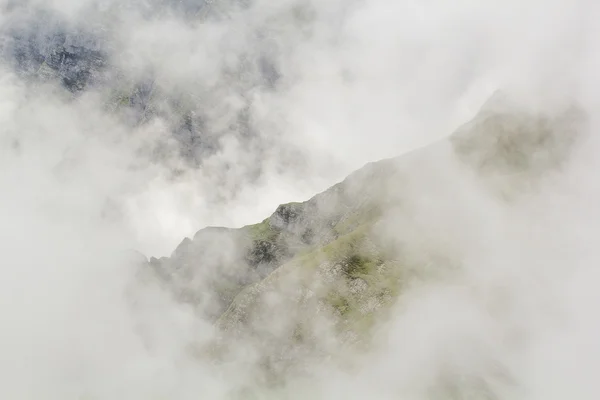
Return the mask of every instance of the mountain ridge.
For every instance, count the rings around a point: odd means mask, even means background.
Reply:
[[[495,99],[491,110],[485,107],[468,123],[460,127],[447,138],[400,156],[368,163],[338,183],[305,201],[283,204],[261,222],[239,228],[207,227],[181,242],[169,257],[152,258],[148,264],[163,279],[164,287],[211,322],[219,334],[215,342],[195,350],[200,357],[223,358],[236,347],[235,343],[252,343],[258,354],[254,360],[260,379],[277,379],[297,366],[298,353],[324,357],[344,354],[338,346],[369,347],[370,333],[412,282],[453,273],[462,261],[445,242],[427,241],[432,232],[425,230],[411,232],[414,217],[428,208],[444,206],[436,203],[439,190],[453,190],[446,184],[464,172],[489,197],[509,205],[535,191],[547,177],[564,168],[574,148],[586,137],[587,114],[576,106],[568,107],[556,114],[503,112]],[[330,347],[315,338],[323,336],[323,325],[336,339],[336,346]],[[402,224],[403,228],[392,227],[394,233],[389,235],[390,224]]]

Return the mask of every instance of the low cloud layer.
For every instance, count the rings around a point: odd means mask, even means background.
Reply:
[[[191,360],[184,343],[211,338],[212,326],[153,286],[137,287],[134,309],[125,295],[135,280],[136,250],[147,256],[169,255],[183,238],[208,225],[237,227],[263,220],[281,203],[306,200],[370,161],[399,155],[442,139],[476,114],[484,101],[499,88],[507,91],[524,110],[555,110],[576,99],[591,116],[591,136],[574,151],[567,166],[509,208],[490,197],[470,172],[442,151],[412,171],[413,215],[391,217],[383,233],[393,239],[420,231],[428,245],[446,249],[466,260],[458,276],[414,287],[398,303],[375,348],[353,373],[332,367],[316,367],[310,385],[299,378],[283,391],[282,398],[433,398],[438,374],[457,374],[486,381],[496,399],[596,398],[600,391],[593,373],[600,362],[597,340],[598,321],[594,313],[598,230],[596,206],[600,192],[595,178],[600,148],[596,137],[598,68],[596,22],[600,10],[594,1],[458,1],[450,5],[442,1],[337,0],[208,2],[35,0],[21,1],[0,0],[1,47],[0,84],[0,310],[4,320],[0,344],[1,397],[28,399],[75,399],[224,398],[252,380],[243,358],[251,359],[252,347],[226,370]],[[69,88],[64,79],[80,72],[80,61],[60,60],[61,70],[46,69],[59,40],[63,48],[88,50],[102,60],[84,88]],[[134,98],[124,112],[114,111],[122,91]],[[192,128],[180,122],[182,103],[196,113],[186,114]]]

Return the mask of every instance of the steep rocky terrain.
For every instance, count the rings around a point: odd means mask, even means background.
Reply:
[[[263,378],[274,378],[290,367],[299,368],[297,361],[334,354],[345,346],[369,346],[369,333],[406,287],[415,279],[431,279],[434,274],[447,274],[462,263],[460,257],[444,251],[443,247],[431,248],[421,245],[423,232],[410,232],[410,218],[416,204],[429,203],[435,207],[439,187],[444,186],[444,170],[464,171],[493,198],[510,203],[531,192],[548,176],[563,167],[574,147],[582,143],[587,125],[586,114],[574,106],[552,115],[514,112],[515,108],[497,94],[485,105],[474,119],[445,140],[402,156],[368,164],[329,189],[304,202],[280,205],[270,217],[259,223],[238,229],[209,227],[201,230],[192,238],[186,238],[169,257],[150,260],[148,266],[175,298],[193,306],[197,312],[213,321],[221,336],[212,347],[198,349],[200,356],[223,357],[238,343],[252,342],[258,353],[254,361],[262,366]],[[328,335],[336,339],[331,343],[321,338]],[[403,229],[389,226],[406,223]]]

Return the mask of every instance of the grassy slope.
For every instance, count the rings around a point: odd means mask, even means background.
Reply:
[[[336,351],[323,343],[323,326],[329,326],[327,332],[345,345],[367,345],[373,328],[410,280],[424,273],[425,269],[418,260],[405,258],[378,235],[379,225],[386,220],[386,212],[393,208],[402,210],[405,195],[400,188],[409,174],[419,173],[415,169],[426,166],[429,149],[422,149],[410,155],[369,164],[352,174],[345,180],[305,202],[281,205],[270,217],[259,223],[236,230],[226,230],[231,245],[239,251],[239,256],[228,261],[235,266],[231,275],[219,275],[218,286],[203,289],[220,291],[221,302],[213,316],[223,340],[216,348],[227,347],[238,340],[244,343],[251,339],[258,349],[264,345],[260,362],[265,371],[280,372],[293,363],[294,355],[301,351],[325,355]],[[576,109],[569,109],[558,118],[550,119],[544,116],[524,115],[501,111],[482,111],[478,117],[458,130],[444,145],[465,165],[475,170],[495,194],[511,199],[525,188],[529,188],[547,171],[561,167],[575,141],[575,132],[581,131],[582,114]],[[184,242],[171,258],[162,262],[162,268],[171,271],[191,262],[202,260],[208,247],[197,242],[204,229],[191,241]],[[225,263],[216,263],[218,271],[229,270]],[[184,249],[195,246],[197,250],[186,253]]]

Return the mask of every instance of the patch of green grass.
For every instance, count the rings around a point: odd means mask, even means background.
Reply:
[[[342,317],[349,313],[352,309],[350,301],[348,297],[338,291],[333,290],[328,292],[326,296],[326,302],[336,310],[339,312]]]
[[[270,226],[269,217],[260,223],[243,227],[242,229],[246,231],[251,240],[256,241],[273,241],[278,236],[278,232]]]
[[[377,206],[367,206],[363,208],[355,211],[350,215],[345,218],[333,228],[336,233],[340,235],[344,235],[350,233],[354,230],[363,225],[370,225],[377,221],[381,217],[382,213],[381,208]]]
[[[341,263],[344,274],[348,277],[356,278],[362,275],[368,275],[372,269],[375,263],[375,261],[370,258],[364,256],[357,253],[354,253],[347,256]]]

